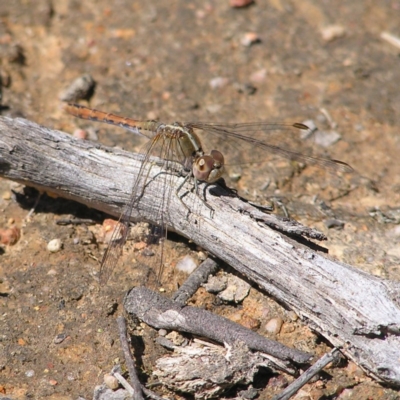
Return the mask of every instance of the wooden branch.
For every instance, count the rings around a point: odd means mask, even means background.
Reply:
[[[330,259],[294,240],[295,234],[323,240],[323,235],[292,221],[287,221],[262,213],[221,186],[213,185],[206,189],[207,202],[214,210],[211,217],[210,210],[190,190],[189,184],[183,187],[189,191],[184,200],[192,212],[188,215],[187,210],[174,194],[175,188],[184,178],[165,178],[166,174],[160,174],[160,168],[155,164],[138,208],[134,210],[132,218],[153,221],[162,204],[166,204],[168,208],[165,219],[169,228],[187,237],[233,267],[297,313],[308,324],[376,379],[400,387],[400,310],[399,306],[400,284],[375,277],[342,263]],[[0,118],[0,176],[73,200],[116,216],[129,199],[131,188],[140,165],[140,156],[85,141],[76,140],[61,132],[44,128],[23,119]],[[163,185],[174,184],[165,188],[170,194],[168,204],[162,202]],[[285,235],[277,230],[290,233]]]
[[[275,396],[274,396],[272,400],[290,400],[298,391],[316,375],[320,373],[328,364],[334,361],[339,357],[340,353],[338,349],[334,348],[328,353],[324,355],[317,361],[306,371],[298,378],[287,386],[282,392]]]
[[[122,315],[117,318],[117,324],[119,332],[121,347],[124,355],[125,361],[129,374],[130,382],[132,387],[134,391],[134,396],[133,396],[135,400],[144,400],[142,392],[141,384],[139,379],[132,353],[130,349],[127,334],[127,326],[125,318]]]
[[[278,342],[272,340],[262,336],[255,332],[239,324],[200,308],[182,305],[163,296],[149,289],[138,286],[130,290],[124,300],[124,309],[135,318],[140,320],[153,327],[160,329],[173,330],[191,333],[196,336],[205,337],[221,344],[227,343],[232,345],[237,341],[241,341],[251,349],[265,353],[285,362],[293,361],[298,364],[304,364],[310,361],[313,356],[309,353],[287,347]]]

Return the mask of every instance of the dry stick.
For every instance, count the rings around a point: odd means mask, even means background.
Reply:
[[[126,364],[128,370],[133,391],[133,400],[144,400],[142,393],[143,393],[149,398],[156,400],[166,400],[159,396],[150,390],[140,383],[134,363],[134,361],[129,345],[127,337],[127,327],[125,318],[122,316],[117,317],[117,323],[120,336],[121,347],[123,352]]]
[[[286,347],[278,342],[268,339],[246,328],[223,317],[218,316],[208,311],[195,307],[183,306],[158,294],[144,287],[135,287],[129,292],[125,298],[124,303],[125,310],[134,318],[138,318],[147,324],[158,329],[162,329],[182,331],[208,338],[218,342],[232,344],[238,340],[242,341],[251,349],[266,353],[285,362],[294,362],[300,364],[306,363],[311,359],[312,355],[308,353]]]
[[[132,387],[134,391],[134,400],[143,400],[141,385],[136,370],[131,352],[129,346],[127,338],[127,327],[125,319],[123,316],[117,317],[117,322],[120,338],[121,346],[125,359],[126,365],[128,369],[129,374]]]
[[[188,299],[195,293],[202,283],[206,282],[209,276],[210,275],[215,273],[218,269],[218,265],[215,261],[210,258],[208,258],[196,268],[182,285],[170,298],[180,305],[185,305]]]
[[[131,385],[128,382],[119,372],[115,371],[111,373],[113,374],[113,376],[117,379],[120,384],[128,393],[133,400],[140,399],[138,400],[142,400],[144,398],[142,396],[138,398],[134,396],[135,392]]]
[[[165,218],[169,228],[190,239],[216,257],[224,261],[295,312],[313,329],[328,340],[373,377],[388,384],[400,386],[400,309],[400,284],[373,276],[348,265],[330,259],[316,250],[316,246],[304,246],[294,239],[304,237],[323,240],[323,235],[294,221],[264,213],[238,198],[219,185],[211,185],[207,190],[207,202],[215,210],[211,219],[209,210],[190,191],[190,185],[182,189],[190,193],[183,199],[192,212],[189,216],[181,201],[173,194],[169,200]],[[127,202],[142,159],[139,155],[104,147],[88,141],[79,141],[61,132],[45,128],[24,119],[0,118],[0,176],[73,200],[116,216]],[[131,220],[146,220],[151,222],[154,215],[154,208],[161,203],[160,182],[166,181],[155,177],[146,188],[138,209],[134,210]],[[183,178],[179,178],[169,190],[172,194]],[[153,177],[161,171],[155,165]]]
[[[273,397],[273,400],[288,400],[302,387],[307,383],[327,365],[338,357],[339,351],[336,347],[328,353],[323,356],[298,378],[294,381],[288,386],[279,394]]]

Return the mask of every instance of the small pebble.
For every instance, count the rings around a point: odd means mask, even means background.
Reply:
[[[171,341],[174,345],[181,346],[187,343],[187,339],[179,333],[175,331],[172,331],[165,336],[165,337]]]
[[[34,370],[29,370],[25,372],[25,375],[28,377],[33,377],[35,374]]]
[[[163,100],[169,100],[171,96],[171,93],[168,91],[166,91],[161,94],[163,95],[161,95]]]
[[[229,81],[227,78],[221,77],[216,77],[212,79],[211,79],[209,83],[211,88],[214,89],[222,88],[223,87],[227,85]]]
[[[224,290],[227,286],[227,279],[224,275],[223,277],[218,276],[214,276],[210,275],[208,279],[207,283],[203,284],[203,286],[206,290],[207,292],[212,293],[218,293]]]
[[[269,380],[268,385],[270,388],[277,389],[281,389],[285,388],[288,384],[288,381],[285,375],[282,374],[275,377],[273,377]]]
[[[93,94],[95,86],[95,82],[93,78],[88,74],[86,74],[73,81],[69,87],[60,95],[60,100],[67,102],[75,102],[79,100],[85,99],[89,99]]]
[[[240,180],[242,175],[239,173],[237,173],[233,172],[229,174],[229,178],[234,182],[238,182]]]
[[[176,266],[176,269],[183,272],[187,274],[191,274],[197,267],[197,266],[194,260],[191,256],[187,255],[184,257],[179,261],[178,262]]]
[[[331,25],[321,29],[321,34],[324,41],[329,42],[341,37],[345,36],[346,31],[344,27],[339,25]]]
[[[88,134],[86,130],[80,129],[75,129],[72,136],[77,139],[84,140],[86,140],[88,138]]]
[[[325,220],[324,223],[327,228],[330,229],[334,228],[340,230],[344,228],[345,223],[342,221],[335,219],[327,219],[329,220]]]
[[[389,234],[392,233],[394,237],[400,237],[400,226],[398,226],[394,227],[390,232],[389,230]]]
[[[167,338],[162,336],[158,336],[156,339],[156,343],[162,346],[167,349],[172,350],[176,347],[171,340],[167,339]]]
[[[112,219],[106,219],[103,221],[102,228],[101,241],[106,244],[108,244],[113,240],[119,240],[123,235],[126,229],[125,225],[119,222]],[[114,231],[116,235],[114,238]],[[118,227],[119,231],[116,231]]]
[[[308,130],[299,130],[300,138],[304,140],[308,138],[315,133],[318,129],[314,121],[310,119],[311,120],[306,120],[301,122],[309,128]]]
[[[11,198],[11,192],[9,191],[7,191],[2,194],[2,198],[5,200],[10,200]]]
[[[47,245],[47,250],[53,253],[57,252],[61,249],[62,245],[62,243],[60,239],[52,239]]]
[[[246,315],[245,315],[238,321],[239,323],[239,324],[251,330],[257,330],[260,326],[260,322],[259,320]]]
[[[17,227],[16,226],[12,226],[12,227],[5,229],[0,229],[0,243],[4,245],[11,246],[16,244],[20,238],[21,234],[21,230]]]
[[[265,329],[266,331],[273,334],[278,334],[280,331],[284,321],[283,320],[282,318],[278,317],[270,319],[267,323],[266,322]]]
[[[249,293],[251,287],[248,283],[237,277],[232,275],[228,277],[228,280],[226,289],[218,294],[218,297],[223,301],[239,303],[245,299]]]
[[[156,254],[151,248],[147,247],[143,249],[141,254],[144,256],[148,257],[152,257]]]
[[[315,134],[315,143],[320,146],[327,148],[335,143],[340,140],[341,136],[338,132],[333,130],[331,131],[320,131],[318,130]]]
[[[255,1],[253,0],[230,0],[230,6],[234,8],[240,8],[245,7],[252,4]]]
[[[87,135],[87,139],[93,141],[98,141],[98,139],[97,130],[93,127],[88,127],[85,131]]]
[[[285,323],[282,327],[280,331],[280,333],[284,334],[288,333],[292,333],[294,332],[296,328],[294,324],[292,323]]]
[[[59,344],[63,342],[67,337],[68,336],[64,333],[60,333],[62,334],[59,334],[55,337],[54,342],[55,344]]]
[[[50,269],[47,273],[47,275],[52,276],[58,275],[57,274],[57,270],[55,269]]]
[[[206,110],[211,114],[215,114],[220,112],[222,108],[223,107],[219,104],[211,104],[207,106],[206,105]]]
[[[104,384],[109,388],[112,390],[116,390],[119,386],[119,383],[117,379],[111,374],[105,374],[104,377]]]
[[[298,316],[294,311],[290,311],[287,313],[287,317],[288,316],[290,320],[294,322],[298,320],[299,317]]]
[[[133,247],[134,251],[141,251],[145,249],[149,245],[144,241],[141,241],[134,243]]]
[[[248,47],[249,47],[254,44],[258,43],[262,42],[261,41],[257,33],[253,32],[246,32],[242,37],[240,41],[243,46]]]
[[[147,119],[152,120],[157,120],[158,118],[158,113],[157,115],[156,111],[152,110],[148,112],[147,111],[146,117]]]
[[[243,93],[249,95],[253,95],[257,90],[257,88],[253,85],[250,83],[235,83],[234,86],[236,90],[240,93]]]
[[[251,387],[246,390],[240,391],[239,394],[240,398],[247,399],[249,399],[250,400],[255,398],[258,397],[258,390],[252,387]]]
[[[250,81],[254,82],[255,83],[259,83],[264,81],[267,75],[267,71],[265,68],[255,72],[250,75]]]
[[[72,372],[68,372],[70,373],[67,373],[67,380],[70,381],[74,381],[75,379],[75,377],[73,373]]]

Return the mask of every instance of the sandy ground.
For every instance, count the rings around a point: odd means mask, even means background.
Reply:
[[[141,143],[121,129],[75,119],[61,111],[59,98],[74,79],[89,73],[97,83],[94,94],[85,105],[131,117],[167,121],[244,122],[255,121],[314,121],[323,133],[324,146],[313,143],[313,152],[349,163],[358,173],[352,176],[313,168],[298,169],[273,157],[254,152],[243,144],[240,161],[266,161],[249,168],[229,158],[229,147],[225,152],[229,164],[227,182],[244,196],[261,203],[279,200],[294,218],[323,231],[329,238],[329,253],[338,259],[383,278],[398,280],[400,276],[400,162],[400,91],[399,48],[381,37],[383,32],[399,36],[400,2],[346,1],[334,2],[269,0],[235,10],[227,1],[214,2],[192,1],[147,2],[87,0],[27,1],[0,2],[0,48],[1,112],[3,116],[24,117],[49,127],[77,134],[86,134],[104,144],[137,151]],[[16,399],[63,399],[92,398],[94,387],[102,382],[104,374],[122,359],[115,322],[124,293],[134,284],[132,268],[124,258],[106,288],[100,293],[95,279],[104,246],[96,241],[105,216],[74,203],[42,196],[15,183],[0,180],[1,229],[14,225],[21,229],[21,238],[13,247],[7,244],[2,230],[3,246],[0,258],[0,395]],[[270,337],[289,343],[300,334],[315,354],[324,354],[330,347],[274,302],[253,289],[243,305],[216,305],[212,296],[201,289],[191,303],[205,307],[236,320],[247,316],[255,303],[263,305],[266,317],[257,320],[261,334],[266,334],[265,325],[272,318],[283,318],[283,328]],[[395,399],[398,393],[376,383],[349,361],[327,369],[325,376],[303,388],[302,399]],[[166,245],[166,257],[172,266],[187,254],[199,263],[201,250],[181,237],[171,236]],[[280,391],[290,377],[273,377],[263,371],[254,385],[259,391],[259,398],[268,399]],[[143,358],[144,370],[149,373],[160,349],[149,337]],[[94,225],[58,225],[56,221],[63,218],[89,218]],[[280,137],[281,144],[292,143],[296,151],[307,151],[310,144],[288,137]],[[60,239],[64,246],[55,254],[46,249],[51,239]],[[333,216],[344,223],[343,229],[329,229],[325,221]],[[224,143],[218,140],[214,145],[223,151]],[[178,284],[174,281],[168,287],[172,290]],[[185,278],[175,273],[178,282]]]

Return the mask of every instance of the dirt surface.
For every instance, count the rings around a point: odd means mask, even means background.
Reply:
[[[383,31],[399,36],[400,1],[347,1],[333,2],[274,0],[256,3],[244,8],[233,8],[228,1],[213,2],[195,1],[144,2],[92,0],[84,1],[24,1],[0,2],[0,49],[1,115],[26,118],[52,128],[96,139],[104,144],[137,151],[139,142],[121,129],[75,119],[60,110],[62,92],[77,78],[89,73],[97,84],[88,106],[127,116],[175,121],[245,122],[263,120],[301,122],[312,119],[322,131],[326,146],[313,145],[314,153],[349,163],[359,173],[347,174],[308,167],[303,168],[269,158],[262,164],[247,168],[231,159],[226,182],[246,197],[261,203],[283,204],[293,218],[323,231],[329,238],[329,253],[338,259],[386,279],[400,280],[400,165],[398,158],[400,147],[400,48],[381,38]],[[109,284],[99,292],[97,275],[105,244],[99,243],[104,215],[74,203],[39,195],[3,179],[0,183],[2,251],[0,255],[0,395],[15,399],[65,399],[92,398],[94,388],[114,364],[123,363],[115,321],[124,293],[137,282],[145,267],[130,264],[132,253],[126,252]],[[307,350],[321,356],[330,347],[287,311],[253,289],[243,304],[217,304],[214,297],[201,288],[191,303],[243,322],[288,345],[301,341]],[[396,391],[377,384],[352,363],[345,361],[328,369],[323,377],[305,386],[297,399],[398,399]],[[202,257],[201,249],[181,237],[171,236],[166,245],[166,259],[170,266],[165,287],[170,293],[186,278],[172,267],[187,254],[199,263]],[[280,392],[291,377],[262,373],[254,383],[260,398],[267,399]],[[143,370],[150,374],[161,348],[148,337],[143,358]],[[12,247],[5,230],[13,225],[22,230],[20,239]],[[284,321],[280,331],[267,334],[266,323],[277,316]],[[57,224],[58,219],[85,218],[93,220],[93,224]],[[62,248],[52,254],[46,247],[52,239],[61,239]],[[252,161],[260,155],[242,147],[243,160]],[[293,138],[295,151],[307,151],[309,145]],[[184,398],[183,394],[168,393],[170,397]],[[224,150],[224,141],[215,144]],[[282,136],[282,143],[293,139]],[[154,387],[162,394],[166,388]]]

